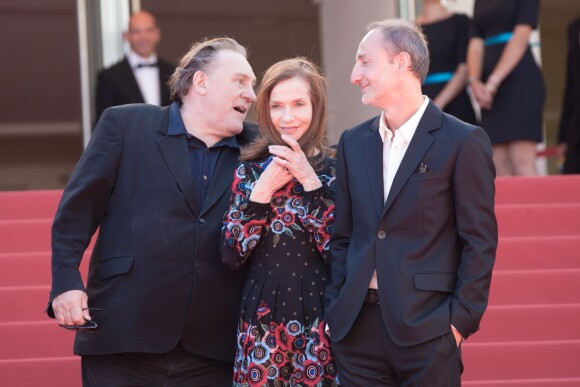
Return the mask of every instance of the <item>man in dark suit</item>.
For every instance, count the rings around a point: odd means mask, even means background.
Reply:
[[[368,33],[359,45],[351,81],[362,89],[362,103],[380,108],[383,114],[342,133],[338,148],[336,194],[336,217],[331,244],[331,283],[326,292],[327,304],[326,315],[342,386],[411,386],[448,387],[460,385],[461,362],[459,346],[462,340],[475,332],[486,307],[497,242],[497,227],[494,212],[494,169],[490,142],[484,131],[444,113],[420,92],[428,68],[429,60],[426,40],[417,26],[407,21],[392,19],[371,24]]]
[[[568,47],[567,70],[563,107],[560,123],[559,140],[561,152],[565,157],[563,168],[563,173],[568,174],[580,174],[580,67],[580,17],[571,22],[568,28]]]
[[[107,107],[135,103],[146,103],[161,106],[167,106],[170,102],[170,92],[167,83],[174,69],[173,65],[158,58],[156,50],[161,38],[161,33],[152,14],[142,11],[131,15],[128,30],[123,34],[123,38],[130,44],[130,50],[122,60],[111,67],[101,71],[98,75],[96,90],[96,109],[97,121]]]
[[[221,38],[196,43],[183,58],[171,79],[172,96],[176,102],[165,108],[142,104],[109,108],[105,111],[63,194],[52,228],[52,285],[48,313],[61,325],[78,330],[73,351],[82,357],[83,386],[129,386],[231,386],[237,319],[244,274],[230,271],[220,260],[220,234],[223,214],[227,210],[234,168],[238,165],[239,148],[248,138],[248,129],[243,122],[250,105],[256,98],[253,90],[255,76],[246,58],[246,50],[232,39]],[[91,257],[86,289],[78,269],[82,256],[97,228],[99,232]]]

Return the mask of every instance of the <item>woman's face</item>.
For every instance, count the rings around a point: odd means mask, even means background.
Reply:
[[[278,132],[286,135],[297,141],[299,140],[308,129],[312,120],[312,107],[309,84],[301,78],[295,77],[280,82],[273,88],[270,97],[269,105],[271,121]]]

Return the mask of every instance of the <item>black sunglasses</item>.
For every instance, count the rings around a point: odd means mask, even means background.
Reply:
[[[98,328],[98,324],[94,321],[85,319],[86,323],[82,325],[58,325],[61,327],[68,330],[77,331],[82,331],[93,332],[97,330]],[[83,308],[82,310],[98,311],[102,311],[102,309],[96,308]]]

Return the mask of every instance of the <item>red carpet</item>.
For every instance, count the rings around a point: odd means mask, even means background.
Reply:
[[[482,322],[480,331],[463,344],[463,357],[466,368],[463,377],[463,385],[469,387],[499,386],[514,387],[543,387],[580,386],[580,176],[556,176],[545,178],[497,178],[496,212],[499,224],[500,239],[488,310]]]
[[[0,192],[0,274],[0,385],[10,387],[80,387],[80,358],[72,356],[73,333],[58,327],[54,321],[48,318],[43,312],[48,300],[50,285],[50,232],[52,220],[62,191],[27,191],[23,192]],[[85,272],[88,262],[83,262],[82,268]]]
[[[555,176],[540,178],[501,178],[497,180],[496,210],[500,229],[500,241],[491,292],[489,309],[482,322],[481,331],[463,344],[463,355],[466,368],[462,385],[470,387],[543,387],[580,386],[580,177]],[[24,192],[0,192],[0,385],[11,387],[76,387],[80,385],[80,360],[72,354],[73,334],[60,328],[43,313],[47,301],[50,284],[50,228],[61,191],[28,191]],[[81,270],[86,271],[87,259]]]

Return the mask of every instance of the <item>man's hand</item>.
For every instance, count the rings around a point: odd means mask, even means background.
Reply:
[[[451,326],[451,329],[453,334],[455,338],[457,347],[459,347],[463,340],[463,336],[461,334],[455,327]]]
[[[84,291],[78,290],[72,290],[61,294],[53,299],[52,306],[55,317],[59,325],[84,325],[87,320],[92,320],[88,309],[88,296]]]

